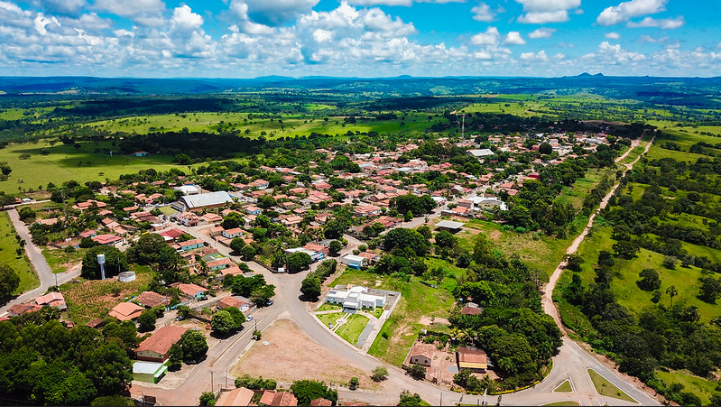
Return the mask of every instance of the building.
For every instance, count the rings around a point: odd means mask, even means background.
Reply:
[[[176,191],[180,191],[184,195],[196,195],[201,193],[201,187],[196,185],[184,185],[177,187],[173,188],[175,192]]]
[[[218,303],[217,308],[222,309],[233,307],[238,309],[242,312],[247,315],[251,311],[252,311],[255,306],[256,305],[241,297],[235,296],[229,296],[221,299]]]
[[[355,269],[359,269],[366,265],[367,265],[367,259],[363,257],[349,254],[340,258],[341,263],[348,265],[348,267]]]
[[[475,150],[468,150],[467,153],[477,158],[483,158],[485,157],[494,155],[493,151],[489,149],[477,149]]]
[[[236,237],[241,237],[244,233],[242,229],[238,228],[231,228],[233,229],[223,230],[221,233],[222,236],[228,239],[232,239]]]
[[[324,258],[324,251],[317,251],[308,249],[306,248],[300,247],[298,248],[286,249],[285,252],[288,255],[298,252],[302,252],[308,254],[313,262],[320,260]]]
[[[223,391],[214,405],[218,406],[249,406],[255,393],[254,391],[244,387],[240,387],[229,391]]]
[[[424,343],[418,340],[413,346],[408,356],[406,363],[408,365],[413,364],[417,364],[428,367],[431,367],[432,362],[434,354],[436,347],[433,343]]]
[[[151,336],[143,341],[136,350],[137,359],[144,361],[165,363],[168,359],[171,346],[179,341],[181,337],[188,329],[177,325],[168,325],[159,329]]]
[[[233,202],[232,197],[225,191],[217,191],[208,193],[193,195],[187,195],[182,197],[176,202],[171,205],[177,210],[185,212],[186,211],[198,212],[207,209],[221,208],[225,206],[225,204]]]
[[[133,364],[133,380],[149,383],[157,383],[160,381],[167,371],[167,365],[162,363],[154,362],[146,362],[138,361]]]
[[[443,230],[448,231],[452,233],[456,233],[460,231],[464,224],[459,222],[445,220],[440,222],[436,225],[436,229],[443,231]]]
[[[487,356],[485,352],[481,350],[476,350],[465,347],[459,347],[457,353],[457,360],[459,369],[468,369],[474,372],[485,373],[488,366]]]
[[[42,306],[47,305],[54,308],[61,310],[67,309],[67,306],[65,302],[64,297],[61,293],[57,292],[52,292],[45,295],[36,298],[36,304]]]
[[[184,226],[189,227],[198,225],[198,224],[200,220],[196,214],[192,212],[183,212],[179,217],[178,219]]]
[[[144,308],[137,305],[131,302],[122,302],[115,306],[108,314],[111,316],[116,318],[121,321],[132,320],[136,319],[143,312]]]
[[[212,271],[216,271],[228,268],[229,268],[236,265],[235,264],[230,258],[223,258],[215,260],[214,260],[207,263],[208,268]]]
[[[372,293],[365,287],[355,286],[351,286],[347,288],[337,286],[327,294],[325,299],[325,303],[338,304],[342,305],[345,311],[353,312],[363,308],[369,308],[373,309],[377,307],[383,307],[386,303],[386,294]]]
[[[291,392],[285,391],[265,390],[258,404],[260,405],[273,406],[298,406],[298,400]]]
[[[310,404],[311,407],[318,406],[320,407],[331,406],[333,405],[332,401],[327,399],[322,398],[318,398],[311,401]]]
[[[373,205],[365,205],[363,206],[356,206],[354,209],[354,215],[360,217],[368,217],[380,215],[381,211],[380,207]]]
[[[22,304],[18,304],[14,305],[8,309],[8,315],[10,318],[18,316],[27,313],[39,311],[43,307],[37,304],[25,303]]]
[[[101,234],[103,235],[97,235],[91,238],[92,240],[101,245],[115,245],[125,240],[123,238],[119,236],[106,234]]]
[[[194,239],[183,242],[177,244],[180,250],[184,252],[204,247],[204,241],[201,239]]]
[[[203,287],[199,286],[195,284],[188,284],[177,282],[170,285],[170,287],[179,289],[182,294],[187,297],[192,298],[198,298],[203,296],[207,290]]]
[[[170,298],[157,293],[152,291],[145,291],[139,295],[135,300],[138,304],[143,306],[147,308],[153,308],[160,305],[168,307],[170,303]]]

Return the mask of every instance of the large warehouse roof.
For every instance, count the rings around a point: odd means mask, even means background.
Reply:
[[[232,197],[225,191],[216,191],[216,192],[194,195],[184,196],[179,199],[186,205],[187,209],[191,210],[196,208],[200,208],[208,206],[220,205],[229,202],[233,202]]]

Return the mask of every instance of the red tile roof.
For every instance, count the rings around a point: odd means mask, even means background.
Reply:
[[[143,341],[136,350],[136,352],[149,351],[162,355],[167,354],[173,344],[178,342],[183,334],[188,329],[177,325],[170,325],[161,328],[150,337]]]

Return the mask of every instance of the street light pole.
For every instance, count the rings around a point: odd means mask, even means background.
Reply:
[[[209,372],[211,373],[211,392],[214,393],[214,388],[213,375],[213,371]]]

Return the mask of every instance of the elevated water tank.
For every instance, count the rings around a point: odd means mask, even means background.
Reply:
[[[118,276],[118,280],[121,282],[130,282],[135,280],[136,278],[136,273],[132,271],[124,271],[126,272],[121,272]]]

